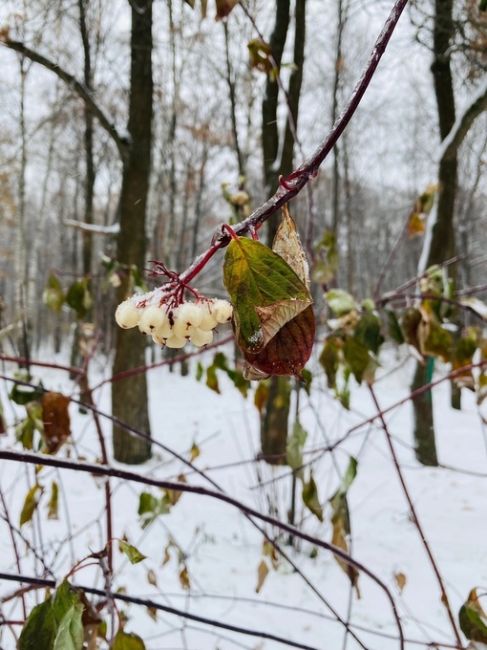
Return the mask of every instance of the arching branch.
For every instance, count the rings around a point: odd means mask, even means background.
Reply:
[[[113,123],[95,101],[92,95],[82,83],[76,79],[76,77],[43,55],[29,48],[23,42],[12,40],[7,37],[0,41],[6,47],[17,52],[54,73],[71,88],[73,89],[97,119],[103,129],[107,132],[114,142],[122,158],[127,155],[129,144],[128,140],[122,136]]]
[[[487,110],[487,81],[480,89],[465,111],[459,116],[448,135],[443,142],[440,154],[440,160],[448,160],[454,157],[474,122],[483,112]]]

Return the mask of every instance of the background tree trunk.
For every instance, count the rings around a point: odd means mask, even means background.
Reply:
[[[268,77],[265,98],[263,104],[263,130],[262,137],[263,143],[265,184],[267,192],[273,190],[277,184],[279,175],[288,175],[293,169],[294,148],[299,110],[299,104],[303,75],[306,17],[306,0],[297,0],[295,11],[294,66],[289,83],[289,90],[287,98],[288,112],[285,129],[280,164],[276,164],[279,148],[279,133],[277,121],[277,111],[279,88],[277,82]],[[281,464],[285,458],[287,444],[291,386],[288,377],[271,377],[269,395],[261,420],[261,442],[262,456],[271,464]],[[289,2],[277,0],[276,9],[276,21],[271,40],[272,53],[276,63],[280,65],[289,24]],[[279,222],[274,218],[268,224],[268,242],[271,246]]]
[[[448,136],[455,122],[455,104],[453,83],[449,50],[455,28],[453,20],[453,0],[435,0],[435,21],[433,38],[434,58],[431,69],[433,74],[435,95],[437,103],[440,136],[441,142]],[[455,247],[454,218],[457,181],[457,158],[456,154],[446,160],[443,156],[439,164],[438,175],[439,191],[436,216],[429,248],[423,256],[425,260],[425,268],[445,261],[454,255]],[[416,448],[416,457],[423,465],[438,465],[435,437],[432,395],[429,391],[413,402],[414,416],[414,433]],[[412,386],[412,391],[431,381],[433,359],[427,359],[425,367],[417,364]]]
[[[132,2],[131,68],[128,131],[130,135],[130,147],[124,162],[120,206],[120,233],[117,240],[117,259],[121,263],[143,269],[145,262],[146,238],[145,230],[147,197],[149,188],[151,153],[151,135],[153,87],[151,54],[152,50],[152,0]],[[115,417],[145,432],[150,432],[146,375],[142,373],[129,379],[112,383],[112,409]],[[117,329],[116,340],[116,352],[113,367],[113,374],[145,363],[145,340],[135,328],[128,331]],[[150,443],[131,434],[115,424],[113,430],[114,455],[116,460],[133,464],[143,462],[150,457]],[[118,296],[120,300],[125,298],[128,286],[127,276],[120,287]]]

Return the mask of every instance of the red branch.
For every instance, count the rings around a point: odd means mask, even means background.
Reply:
[[[352,93],[350,100],[329,133],[310,157],[287,177],[282,179],[278,188],[274,195],[258,208],[247,218],[232,228],[236,235],[242,235],[260,228],[265,221],[298,194],[303,189],[310,179],[316,176],[321,165],[343,133],[359,105],[373,77],[408,0],[396,0],[392,10],[382,30],[377,39],[366,66]],[[216,252],[229,244],[230,237],[223,226],[214,236],[211,246],[194,261],[180,276],[180,280],[186,284],[199,274]]]

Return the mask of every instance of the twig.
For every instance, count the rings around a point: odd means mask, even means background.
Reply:
[[[289,639],[272,634],[263,630],[258,630],[234,625],[215,619],[208,618],[150,600],[113,592],[109,592],[109,598],[127,603],[140,605],[149,608],[155,609],[187,619],[199,622],[208,625],[232,631],[241,634],[271,640],[288,646],[305,650],[318,650],[315,646],[311,646],[293,641]],[[55,588],[57,583],[53,580],[41,579],[28,576],[0,573],[0,579],[14,581],[34,585],[41,587]],[[80,585],[76,585],[76,587],[87,593],[105,598],[107,594],[102,590],[90,587]]]
[[[108,466],[104,466],[78,461],[73,461],[24,451],[0,450],[0,459],[30,464],[52,466],[79,472],[86,472],[94,475],[117,478],[163,489],[189,493],[213,498],[238,509],[247,515],[266,523],[294,536],[331,552],[349,565],[371,578],[382,590],[389,601],[398,629],[401,650],[404,650],[404,638],[400,619],[393,596],[385,583],[361,562],[350,556],[339,547],[303,532],[291,525],[258,511],[234,498],[224,493],[198,486],[190,485],[183,483],[155,479],[132,472]]]
[[[366,66],[352,93],[350,100],[329,133],[309,158],[286,178],[282,180],[275,194],[249,216],[234,227],[235,234],[242,235],[260,228],[265,221],[298,194],[309,181],[316,176],[321,165],[343,133],[358,107],[374,75],[380,60],[387,46],[402,13],[407,4],[408,0],[396,0],[388,18],[382,30],[377,39]],[[189,283],[206,265],[219,249],[226,247],[230,241],[230,237],[220,229],[215,234],[211,245],[206,251],[196,258],[193,262],[180,276],[182,282]]]
[[[369,390],[373,401],[378,413],[386,438],[396,472],[411,512],[413,522],[417,529],[421,541],[424,547],[431,564],[439,585],[441,594],[441,600],[447,611],[448,616],[456,642],[461,648],[462,642],[452,611],[445,586],[442,577],[419,519],[411,496],[402,471],[389,429],[380,406],[372,384],[369,384]]]

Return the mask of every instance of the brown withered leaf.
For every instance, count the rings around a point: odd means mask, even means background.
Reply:
[[[181,587],[186,590],[189,590],[191,585],[188,570],[185,564],[183,566],[179,574],[179,579]]]
[[[310,306],[293,319],[285,324],[261,351],[256,354],[245,352],[245,357],[254,372],[264,373],[264,375],[299,375],[311,354],[315,333],[315,322],[313,310]],[[250,378],[247,374],[246,378]],[[261,373],[260,378],[263,378]]]
[[[336,514],[332,519],[333,531],[331,543],[348,553],[349,551],[347,540],[346,522],[344,517]],[[340,558],[334,555],[336,561],[349,578],[352,585],[356,589],[357,599],[361,597],[358,584],[359,574],[356,568],[349,565]]]
[[[306,255],[302,245],[296,225],[288,210],[288,206],[284,205],[282,210],[283,217],[275,235],[272,246],[272,250],[283,258],[309,290],[310,286],[310,277],[309,268]]]
[[[259,564],[257,572],[257,583],[255,591],[258,593],[260,592],[269,572],[268,566],[264,558]]]
[[[239,0],[216,0],[216,9],[217,11],[216,16],[216,20],[220,20],[224,18],[230,14],[230,13],[239,2]]]
[[[44,428],[43,435],[44,446],[46,453],[55,454],[65,442],[70,435],[70,418],[68,408],[70,401],[69,397],[57,392],[47,392],[42,395],[41,401],[42,407],[42,416]]]
[[[398,588],[400,593],[402,593],[407,582],[407,578],[405,574],[402,572],[396,572],[398,573],[394,573],[394,579]]]

